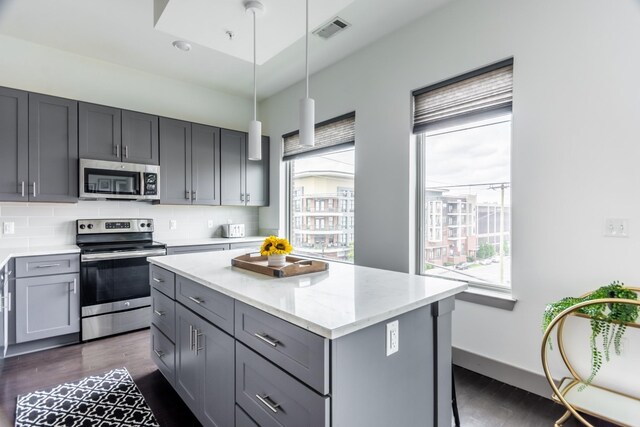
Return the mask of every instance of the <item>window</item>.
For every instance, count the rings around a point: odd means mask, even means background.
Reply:
[[[466,281],[475,286],[498,290],[508,290],[511,285],[511,119],[512,61],[509,60],[427,88],[414,92],[414,133],[418,134],[421,201],[421,274]],[[438,223],[444,224],[440,233]]]
[[[354,185],[355,141],[355,113],[347,115],[316,125],[316,144],[313,148],[300,147],[297,142],[298,136],[297,132],[283,136],[284,144],[284,159],[288,167],[288,181],[290,199],[288,204],[289,238],[295,254],[349,262],[353,262],[354,248],[354,213],[355,189]],[[306,211],[301,213],[297,207],[301,196],[306,200]],[[303,216],[308,226],[304,230],[296,226]],[[304,189],[304,196],[296,189]]]

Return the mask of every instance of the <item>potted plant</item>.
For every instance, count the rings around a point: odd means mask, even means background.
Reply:
[[[576,311],[589,317],[591,328],[590,344],[591,352],[591,374],[585,381],[586,385],[590,384],[602,366],[603,361],[609,361],[611,344],[613,344],[615,353],[620,356],[621,346],[621,340],[626,330],[626,324],[635,322],[638,318],[638,306],[627,303],[604,303],[589,305],[581,308]],[[566,297],[556,302],[547,305],[544,312],[542,326],[545,332],[553,319],[566,310],[577,304],[589,301],[611,298],[628,299],[637,300],[637,295],[635,291],[624,287],[623,283],[615,281],[608,285],[600,288],[593,292],[581,297]],[[601,336],[601,340],[597,339]],[[549,338],[549,346],[551,342]]]
[[[268,262],[268,266],[275,267],[281,267],[285,265],[286,261],[286,255],[292,252],[293,248],[290,243],[286,238],[280,238],[276,236],[268,236],[261,245],[260,252],[262,256],[267,256]]]

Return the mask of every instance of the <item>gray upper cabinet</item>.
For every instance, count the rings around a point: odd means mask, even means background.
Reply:
[[[121,146],[122,140],[121,121],[121,109],[81,102],[79,104],[79,156],[82,158],[111,161],[121,161]]]
[[[134,163],[159,165],[158,117],[153,115],[125,110],[122,110],[122,161]]]
[[[246,193],[245,200],[247,206],[269,206],[269,138],[264,136],[262,138],[261,154],[262,153],[260,161],[247,160],[246,167]]]
[[[220,205],[220,129],[215,127],[207,126],[196,124],[192,124],[192,142],[191,161],[192,167],[191,171],[192,175],[192,203],[200,205]]]
[[[0,87],[0,201],[28,201],[27,189],[28,177],[28,92]]]
[[[171,119],[161,118],[160,123],[161,169],[161,203],[170,204],[220,205],[220,132],[218,128]]]
[[[191,204],[191,123],[172,119],[160,118],[160,141],[162,154],[160,163],[161,175],[161,203],[172,204]]]
[[[221,131],[221,204],[232,206],[245,206],[245,197],[246,153],[246,133],[223,129]]]
[[[76,101],[37,94],[29,93],[29,200],[33,201],[54,202],[76,202],[78,198],[78,114]]]
[[[232,206],[267,206],[269,202],[269,137],[262,137],[262,161],[247,160],[247,133],[222,129],[221,136],[221,204]]]
[[[16,279],[16,306],[21,309],[16,310],[16,342],[19,343],[73,333],[79,332],[80,328],[79,287],[79,274],[68,274]]]

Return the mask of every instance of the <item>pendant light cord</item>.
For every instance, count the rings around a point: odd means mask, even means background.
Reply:
[[[306,0],[306,39],[305,37],[306,43],[305,47],[306,71],[306,98],[309,98],[309,0]]]
[[[254,88],[254,121],[258,120],[257,119],[257,84],[256,61],[256,12],[254,8],[253,13],[253,66]]]

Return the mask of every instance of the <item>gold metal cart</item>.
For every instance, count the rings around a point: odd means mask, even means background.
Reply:
[[[552,320],[545,332],[542,340],[541,353],[543,367],[547,379],[553,391],[552,399],[558,403],[564,405],[567,410],[560,419],[556,420],[555,427],[561,427],[572,415],[583,424],[588,427],[594,427],[580,413],[587,414],[626,427],[640,427],[640,399],[609,389],[593,385],[582,387],[585,383],[569,361],[563,343],[563,330],[567,316],[589,317],[577,311],[585,307],[593,305],[614,303],[640,306],[640,300],[613,298],[603,298],[579,303],[569,307]],[[557,386],[551,375],[548,363],[548,340],[552,332],[557,326],[557,343],[562,359],[572,376],[563,378]],[[640,323],[626,323],[627,327],[640,328]],[[626,288],[635,292],[640,294],[640,288]]]

